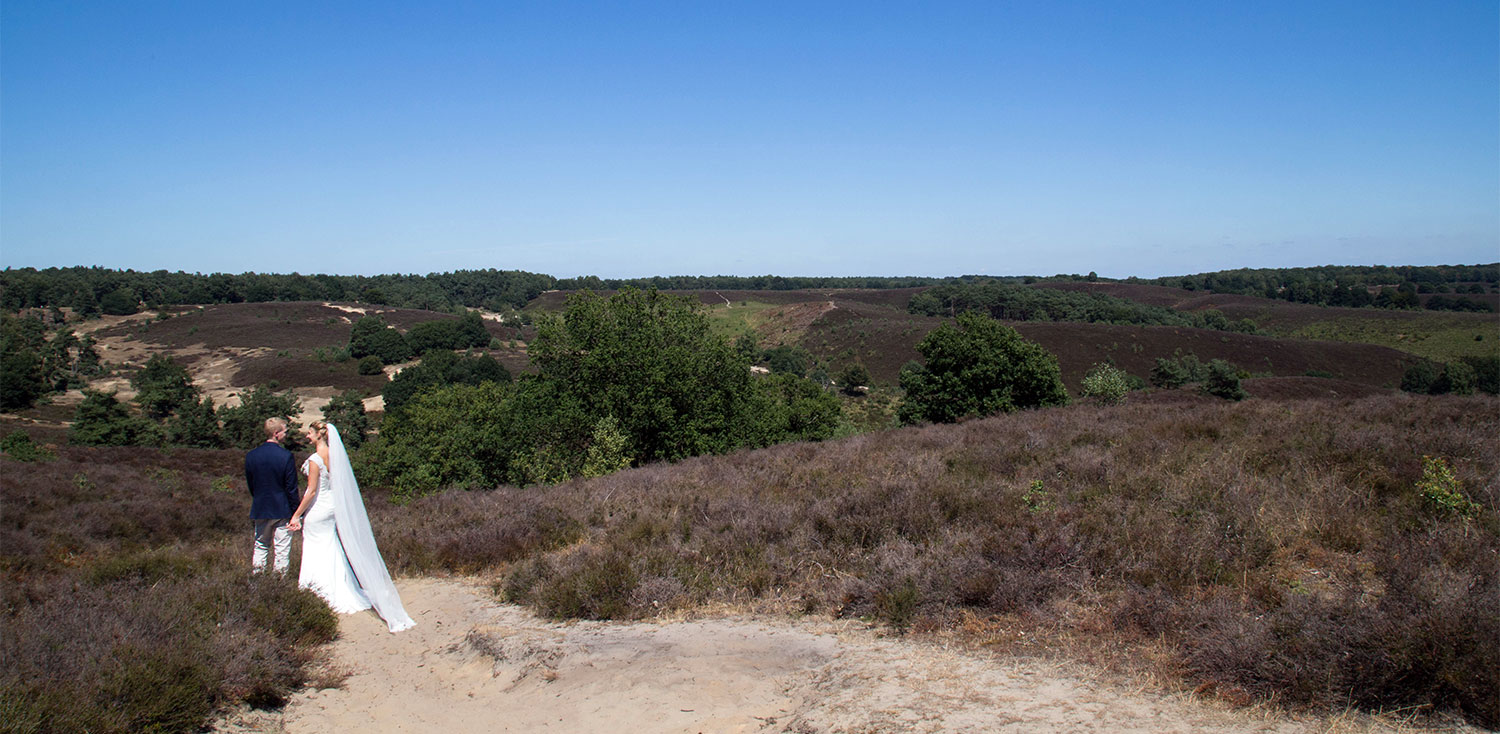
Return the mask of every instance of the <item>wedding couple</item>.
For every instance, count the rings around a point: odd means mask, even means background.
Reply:
[[[287,423],[278,417],[265,421],[266,441],[245,456],[245,476],[252,498],[251,516],[255,530],[255,544],[252,562],[255,572],[263,571],[269,554],[274,556],[274,570],[284,574],[289,566],[292,531],[303,532],[302,559],[298,585],[318,593],[336,613],[347,614],[373,607],[394,633],[414,626],[414,622],[406,612],[377,547],[349,459],[336,426],[315,420],[304,433],[316,449],[301,466],[309,484],[300,499],[293,454],[279,444],[287,435]]]

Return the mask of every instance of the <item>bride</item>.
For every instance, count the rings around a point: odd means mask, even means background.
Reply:
[[[376,545],[349,459],[336,426],[315,420],[303,434],[317,448],[301,468],[308,478],[308,488],[288,527],[303,532],[302,555],[299,585],[312,590],[325,600],[335,612],[343,614],[356,612],[373,607],[386,622],[391,633],[414,627],[414,622],[405,610]]]

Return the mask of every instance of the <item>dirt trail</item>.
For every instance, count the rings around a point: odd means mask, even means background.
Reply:
[[[332,651],[335,664],[351,672],[341,688],[299,692],[281,712],[241,711],[220,721],[217,732],[373,732],[487,731],[498,732],[792,732],[800,734],[846,732],[1301,732],[1330,730],[1330,723],[1228,711],[1215,704],[1121,688],[1052,663],[1004,658],[880,635],[856,623],[737,618],[645,623],[550,623],[517,607],[495,603],[476,581],[404,578],[398,585],[417,628],[392,636],[372,611],[343,617]],[[1367,723],[1334,723],[1339,731],[1386,730]]]

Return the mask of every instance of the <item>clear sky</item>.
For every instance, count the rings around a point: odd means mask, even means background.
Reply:
[[[1500,3],[1490,0],[983,2],[410,2],[5,0],[0,6],[0,266],[86,266],[207,272],[422,273],[481,267],[611,277],[686,274],[872,275],[1045,274],[1096,271],[1109,277],[1170,275],[1240,267],[1494,262],[1500,259]]]

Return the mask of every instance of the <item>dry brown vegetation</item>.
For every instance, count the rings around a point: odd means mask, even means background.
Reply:
[[[0,459],[4,498],[0,527],[0,589],[5,607],[0,622],[0,730],[20,732],[185,732],[198,730],[217,709],[242,702],[274,706],[302,684],[318,654],[318,644],[330,640],[337,629],[334,615],[316,596],[296,588],[295,578],[248,576],[249,526],[240,452],[58,446],[56,459],[33,464]]]
[[[502,595],[556,617],[637,617],[708,602],[742,604],[799,613],[870,617],[899,630],[942,634],[1023,651],[1072,655],[1129,666],[1151,660],[1151,671],[1236,701],[1268,700],[1292,706],[1460,711],[1479,724],[1495,726],[1500,649],[1500,463],[1492,437],[1500,433],[1500,403],[1489,397],[1383,395],[1358,399],[1216,401],[1188,391],[1161,391],[1115,407],[1076,406],[695,459],[545,488],[450,491],[402,506],[384,502],[381,488],[366,489],[387,561],[400,573],[499,573]],[[0,651],[7,719],[126,731],[153,721],[170,730],[234,701],[274,702],[306,675],[310,659],[285,642],[325,639],[333,630],[325,609],[285,582],[245,579],[246,528],[238,452],[60,447],[54,461],[26,464],[0,459],[6,497],[0,541],[6,604]],[[1419,490],[1424,456],[1443,458],[1479,511],[1471,517],[1446,511]]]
[[[686,461],[545,489],[442,494],[382,514],[387,557],[407,571],[504,569],[503,594],[553,616],[628,617],[706,601],[763,603],[808,613],[871,616],[901,629],[1022,629],[1041,644],[1114,660],[1153,659],[1185,683],[1236,700],[1267,699],[1293,706],[1458,710],[1487,727],[1499,724],[1500,600],[1500,460],[1493,449],[1500,418],[1494,398],[1384,396],[1354,400],[1250,401],[1234,404],[1165,392],[1162,399],[1110,408],[1079,406]],[[1481,510],[1475,518],[1446,515],[1418,491],[1424,456],[1443,457]]]

